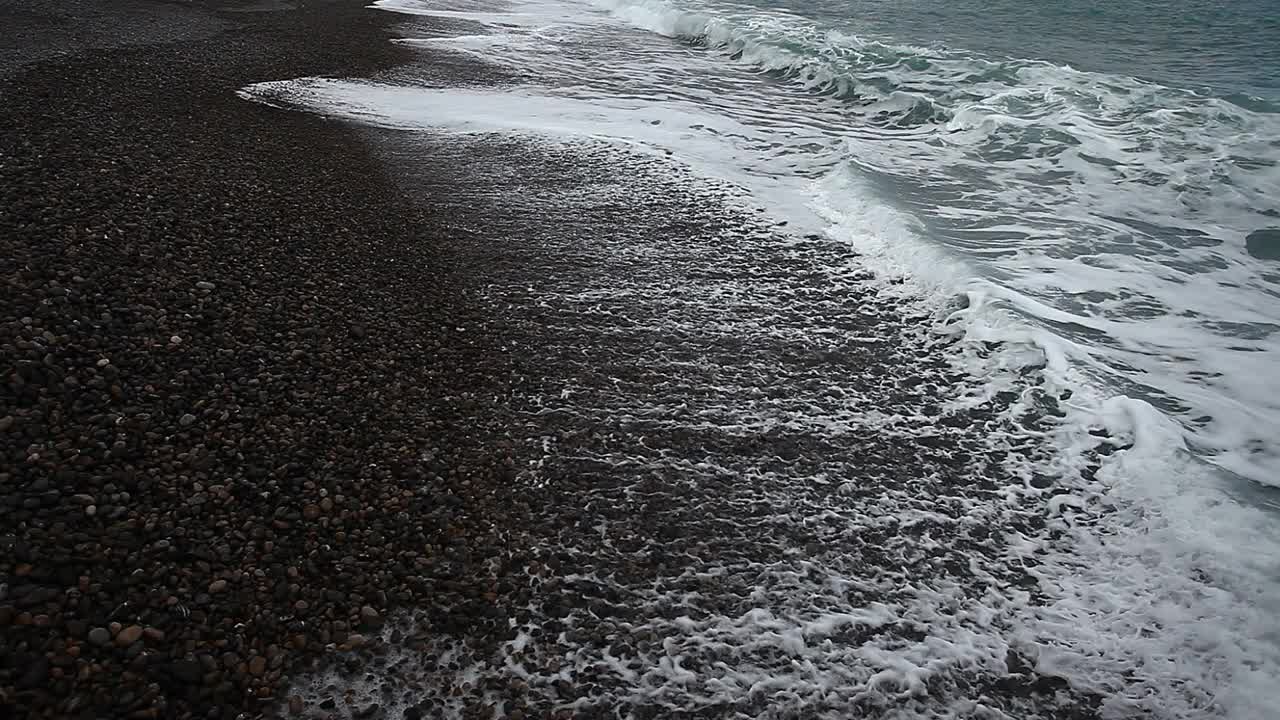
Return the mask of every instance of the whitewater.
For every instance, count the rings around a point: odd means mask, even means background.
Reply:
[[[461,54],[520,78],[498,86],[450,82],[414,65],[372,80],[305,78],[246,87],[245,98],[459,142],[502,136],[573,153],[581,163],[627,167],[635,181],[540,200],[589,212],[636,196],[728,197],[763,223],[749,240],[690,246],[604,242],[583,251],[604,265],[626,257],[632,270],[596,287],[494,290],[495,308],[531,304],[560,309],[540,321],[570,339],[601,312],[659,334],[717,347],[735,337],[762,337],[762,343],[900,344],[905,354],[938,363],[912,405],[862,389],[870,381],[817,370],[803,382],[777,375],[749,348],[700,360],[659,352],[639,363],[661,381],[655,387],[563,388],[518,410],[539,423],[650,428],[652,434],[566,455],[540,434],[542,459],[521,477],[532,489],[554,484],[555,467],[607,467],[610,473],[675,478],[704,487],[720,483],[763,484],[777,514],[738,539],[749,545],[790,525],[826,527],[824,545],[751,562],[707,561],[640,584],[586,557],[619,552],[603,522],[600,545],[570,551],[583,565],[556,578],[556,592],[626,596],[644,612],[610,631],[630,638],[622,651],[577,638],[600,614],[569,613],[561,632],[544,635],[545,607],[531,607],[498,652],[440,641],[428,669],[407,649],[396,662],[473,687],[514,678],[570,714],[654,717],[723,710],[725,717],[1273,717],[1280,702],[1280,409],[1280,251],[1271,233],[1280,223],[1280,105],[1257,80],[1217,88],[1154,73],[1120,74],[1049,58],[902,40],[880,19],[700,0],[577,0],[518,2],[380,0],[369,11],[400,13],[406,21],[400,43],[433,55]],[[871,503],[856,488],[857,463],[839,455],[853,438],[945,436],[933,408],[946,417],[999,410],[985,441],[1011,481],[955,498],[926,462],[917,486],[892,487]],[[785,430],[822,445],[785,471],[733,453],[681,459],[652,444],[671,428],[742,436]],[[927,531],[871,573],[847,536],[892,537],[916,527],[945,527],[974,543],[963,581],[928,569],[927,556],[949,557],[947,533]],[[1063,684],[1040,687],[1033,702],[990,703],[973,677],[999,676],[1025,664]],[[675,277],[697,277],[716,262],[737,273],[682,289],[634,270],[657,262]],[[878,335],[846,330],[869,308],[904,318]],[[633,488],[586,497],[605,503],[643,493]],[[761,391],[764,376],[790,392],[784,398]],[[586,678],[593,688],[573,695],[560,685]],[[974,533],[981,526],[1006,528],[997,542]],[[1034,579],[1034,590],[1007,574],[1012,566]],[[386,692],[374,677],[360,693]],[[776,263],[790,276],[756,271]],[[977,444],[954,456],[982,456]]]

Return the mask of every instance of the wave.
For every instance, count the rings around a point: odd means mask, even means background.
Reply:
[[[1019,73],[1030,68],[1071,70],[1070,68],[1039,60],[987,57],[942,46],[923,46],[867,37],[851,31],[826,27],[809,19],[778,9],[763,12],[758,8],[729,5],[708,5],[689,9],[666,0],[589,0],[593,5],[634,26],[687,43],[721,51],[730,58],[800,82],[813,90],[856,99],[877,98],[904,91],[931,106],[931,95],[949,86],[962,90],[977,83],[998,82],[1017,86]],[[1183,91],[1195,96],[1214,97],[1249,111],[1269,114],[1280,113],[1280,105],[1269,99],[1238,92],[1226,92],[1217,97],[1208,88],[1203,92]],[[927,81],[918,91],[905,90],[898,85],[905,79]],[[1161,86],[1125,78],[1153,88]]]
[[[725,53],[729,58],[799,83],[815,93],[841,98],[865,107],[866,113],[885,125],[908,127],[946,120],[949,116],[927,95],[902,87],[895,77],[900,72],[920,72],[932,66],[931,52],[924,48],[875,42],[801,22],[786,23],[773,16],[752,15],[729,17],[681,10],[662,2],[627,3],[620,0],[601,0],[598,4],[625,21],[665,36]]]
[[[1280,316],[1267,310],[1280,295],[1280,271],[1251,257],[1244,238],[1260,229],[1279,225],[1272,207],[1280,182],[1280,115],[1260,98],[1224,97],[1029,59],[983,57],[960,50],[914,46],[872,39],[786,13],[733,6],[678,6],[662,0],[596,0],[595,5],[638,27],[709,50],[725,60],[841,103],[846,122],[839,132],[845,157],[834,173],[851,172],[867,177],[881,199],[909,211],[920,225],[922,241],[939,246],[999,288],[1004,302],[1027,320],[1061,335],[1101,382],[1157,406],[1182,424],[1187,445],[1225,470],[1266,485],[1280,486],[1280,453],[1271,441],[1280,427],[1280,387],[1264,368],[1280,355]]]

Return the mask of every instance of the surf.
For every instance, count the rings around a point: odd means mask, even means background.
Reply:
[[[1000,562],[1035,574],[1039,595],[979,596],[923,581],[917,597],[877,620],[828,588],[855,580],[851,557],[792,558],[776,567],[737,569],[762,581],[758,612],[716,613],[678,621],[669,616],[688,577],[634,598],[656,614],[624,631],[651,634],[657,643],[628,655],[571,639],[533,641],[534,619],[505,650],[489,657],[453,647],[457,675],[475,678],[514,673],[552,698],[558,675],[539,668],[564,652],[578,672],[611,678],[601,698],[672,709],[748,702],[753,688],[800,687],[787,701],[797,711],[862,692],[876,703],[908,702],[935,677],[951,683],[967,667],[999,672],[1011,647],[1072,688],[1104,698],[1103,716],[1248,717],[1263,714],[1274,694],[1264,677],[1280,660],[1270,620],[1278,609],[1277,526],[1266,495],[1275,478],[1273,380],[1276,274],[1249,254],[1243,238],[1268,222],[1266,199],[1276,188],[1276,118],[1272,112],[1211,93],[1053,63],[904,43],[832,22],[741,5],[606,2],[447,7],[397,0],[380,8],[476,24],[487,41],[406,37],[433,52],[462,52],[528,75],[528,82],[488,88],[429,86],[392,77],[373,83],[309,78],[246,88],[246,97],[402,130],[471,139],[491,133],[555,145],[587,165],[616,163],[613,147],[685,168],[786,228],[791,237],[724,249],[727,258],[797,252],[808,236],[828,264],[793,265],[820,283],[804,292],[781,280],[777,304],[837,290],[855,274],[890,311],[912,319],[895,341],[946,368],[939,409],[954,415],[999,405],[1001,422],[986,436],[989,449],[1041,448],[1007,460],[1006,502],[1043,520],[1041,529],[1006,532]],[[567,388],[566,400],[542,399],[538,417],[667,418],[666,425],[747,433],[775,426],[820,437],[938,430],[931,419],[868,409],[835,410],[802,394],[761,414],[714,403],[690,420],[676,399],[657,408],[626,392],[595,397]],[[729,284],[691,291],[702,303],[619,281],[616,287],[542,301],[625,308],[645,297],[672,309],[663,330],[695,337],[718,332],[772,333],[729,312],[750,308]],[[877,627],[910,618],[950,645],[869,646],[863,655],[829,639],[848,618]],[[602,454],[588,459],[620,470],[717,480],[715,461],[675,466],[636,446],[631,457]],[[807,509],[857,530],[879,527],[855,501],[824,501]],[[638,248],[619,243],[597,250],[635,259],[635,267],[688,252],[675,246]],[[720,652],[735,659],[717,683],[683,664]],[[839,472],[792,477],[786,487],[798,499]],[[629,593],[637,590],[585,572],[565,583]],[[994,505],[979,505],[969,521],[1001,526]],[[769,647],[782,648],[802,669],[774,664]],[[940,619],[949,602],[964,607],[965,621]],[[804,515],[779,512],[776,526],[805,522]],[[903,517],[918,510],[906,496],[894,496]],[[952,661],[929,670],[929,650]],[[831,331],[817,321],[792,335]],[[766,285],[755,285],[752,298],[775,297]],[[545,463],[570,462],[549,451]],[[702,325],[677,323],[684,312]]]

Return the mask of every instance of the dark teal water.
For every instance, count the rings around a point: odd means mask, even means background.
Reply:
[[[829,24],[846,26],[905,42],[931,46],[942,45],[996,55],[1047,60],[1085,70],[1137,77],[1173,86],[1208,90],[1221,96],[1248,95],[1280,102],[1280,0],[1245,0],[1238,2],[1219,0],[1119,0],[1113,3],[1087,0],[829,0],[749,3],[762,8],[781,9]]]

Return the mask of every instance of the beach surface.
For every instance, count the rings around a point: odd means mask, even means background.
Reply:
[[[458,296],[473,277],[458,270],[468,254],[446,240],[447,207],[407,202],[357,134],[342,124],[246,102],[234,94],[245,83],[315,73],[362,75],[402,59],[382,31],[386,20],[354,3],[5,2],[0,8],[0,278],[0,701],[11,717],[234,717],[282,706],[289,671],[373,640],[387,612],[408,603],[450,607],[483,602],[489,576],[472,565],[495,554],[482,548],[490,526],[519,511],[519,502],[503,499],[503,449],[484,442],[467,406],[474,387],[499,396],[509,384],[500,356],[487,352],[487,338],[458,340],[452,328],[472,322]]]
[[[24,717],[763,717],[1006,718],[1189,717],[1215,707],[1214,685],[1233,668],[1159,665],[1182,646],[1158,646],[1126,604],[1166,582],[1131,562],[1126,525],[1098,542],[1091,528],[1116,512],[1098,475],[1106,459],[1131,447],[1100,424],[1079,426],[1067,450],[1045,442],[1071,399],[1031,370],[1007,370],[1004,344],[964,337],[901,287],[906,279],[872,271],[846,240],[803,229],[764,209],[744,187],[699,173],[672,152],[606,138],[607,113],[499,92],[522,81],[521,70],[456,48],[483,37],[474,19],[411,17],[333,2],[0,3],[0,25],[23,28],[0,41],[0,669],[0,701]],[[521,129],[551,121],[581,130],[570,139]]]

